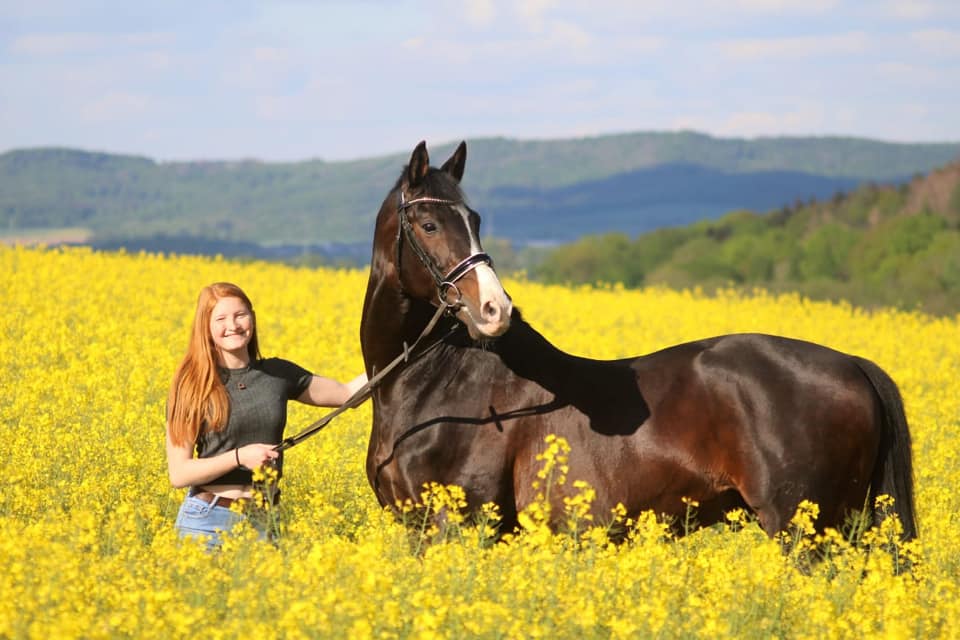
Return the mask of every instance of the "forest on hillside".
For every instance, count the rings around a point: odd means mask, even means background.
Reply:
[[[664,228],[632,238],[620,233],[587,236],[551,251],[528,270],[531,278],[557,283],[621,283],[629,288],[660,284],[678,288],[701,287],[708,290],[726,287],[748,288],[761,287],[771,291],[795,291],[817,299],[842,299],[863,306],[888,305],[940,314],[960,313],[960,161],[899,186],[869,184],[825,201],[800,202],[764,214],[737,210],[720,218],[675,228]]]

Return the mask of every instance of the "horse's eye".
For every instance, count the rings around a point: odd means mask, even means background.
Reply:
[[[427,221],[421,225],[424,231],[429,234],[434,234],[437,230],[437,225],[431,221]]]

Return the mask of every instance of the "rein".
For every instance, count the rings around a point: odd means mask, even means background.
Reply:
[[[410,347],[404,342],[404,351],[383,369],[375,375],[338,408],[313,423],[296,435],[284,439],[273,449],[281,452],[292,447],[318,432],[336,417],[348,409],[355,408],[371,397],[373,391],[390,372],[402,363],[408,362],[411,357],[418,358],[437,346],[457,329],[459,325],[455,325],[448,333],[420,352],[415,354],[411,354],[422,339],[431,332],[440,318],[451,306],[442,302],[428,324]]]
[[[453,205],[462,204],[458,201],[427,197],[422,197],[406,201],[401,188],[398,206],[397,271],[399,276],[401,265],[401,248],[404,235],[415,254],[434,279],[438,292],[439,305],[433,317],[410,347],[404,341],[402,353],[373,377],[338,408],[313,423],[296,435],[286,438],[273,448],[277,451],[285,451],[320,431],[335,418],[348,409],[355,408],[371,397],[373,391],[388,374],[402,363],[408,362],[411,357],[419,358],[437,346],[460,326],[456,325],[447,333],[421,352],[411,355],[423,338],[431,332],[443,314],[456,311],[461,305],[461,293],[456,285],[457,281],[481,264],[492,265],[492,259],[484,252],[473,253],[456,265],[444,276],[416,239],[412,226],[405,211],[414,204],[427,203]],[[452,288],[457,298],[451,303],[446,296]]]

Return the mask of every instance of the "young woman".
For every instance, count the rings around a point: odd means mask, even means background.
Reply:
[[[229,507],[234,501],[253,496],[252,469],[271,464],[282,474],[282,457],[273,447],[282,441],[289,399],[312,405],[334,407],[342,404],[367,382],[365,373],[346,384],[312,373],[285,359],[260,357],[253,304],[241,288],[229,283],[213,283],[200,291],[188,351],[175,373],[168,396],[166,442],[169,477],[174,488],[191,487],[178,512],[176,527],[181,536],[208,535],[210,548],[221,544],[220,531],[227,531],[244,516]]]

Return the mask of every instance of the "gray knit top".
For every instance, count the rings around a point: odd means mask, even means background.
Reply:
[[[219,431],[208,431],[204,424],[196,443],[197,455],[201,458],[212,457],[252,443],[279,444],[283,437],[287,413],[287,402],[300,396],[309,386],[312,376],[310,372],[291,362],[277,358],[268,358],[254,361],[247,367],[239,369],[220,368],[221,379],[225,386],[229,397],[229,417],[226,427]],[[252,474],[250,470],[237,468],[205,484],[252,484]],[[282,453],[277,462],[278,471],[282,474]]]

